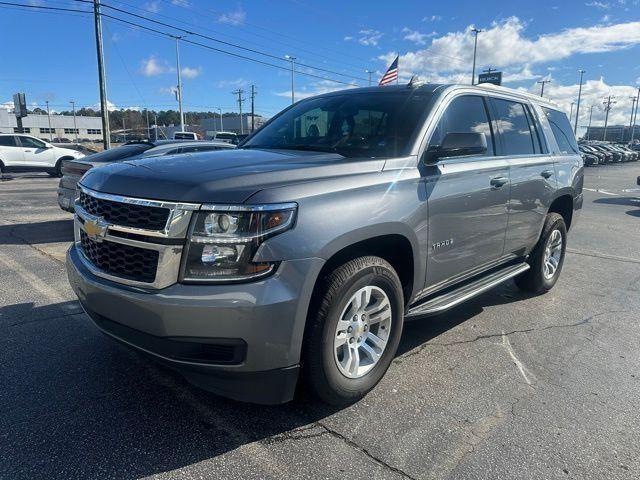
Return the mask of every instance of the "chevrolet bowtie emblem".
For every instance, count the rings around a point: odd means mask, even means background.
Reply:
[[[91,240],[99,242],[106,236],[109,224],[105,222],[102,218],[98,218],[94,220],[86,220],[84,224],[84,229],[87,235]]]

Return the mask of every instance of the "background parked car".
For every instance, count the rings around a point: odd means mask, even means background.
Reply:
[[[65,161],[62,165],[62,176],[58,189],[58,204],[63,210],[73,213],[77,183],[87,171],[94,167],[100,166],[110,163],[127,160],[137,156],[160,156],[174,154],[189,153],[236,148],[231,144],[222,142],[200,141],[170,140],[148,141],[133,141],[119,147],[104,151],[87,157],[81,161]]]
[[[61,165],[63,160],[69,160],[78,159],[84,157],[83,153],[71,149],[59,147],[30,135],[20,134],[0,134],[0,174],[6,171],[43,171],[48,173],[52,176],[61,176]]]

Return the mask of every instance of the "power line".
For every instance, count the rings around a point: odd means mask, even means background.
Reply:
[[[206,39],[217,43],[235,48],[281,61],[282,57],[270,53],[229,42],[207,35],[182,28],[168,23],[153,19],[143,15],[136,14],[108,4],[103,3],[102,7],[107,8],[142,20],[179,31],[189,35]],[[367,79],[311,65],[302,63],[298,63],[298,65],[304,67],[323,72],[359,80],[367,81]],[[77,2],[85,3],[89,0],[74,0]]]

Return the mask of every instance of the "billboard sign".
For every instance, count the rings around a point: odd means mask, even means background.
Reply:
[[[14,107],[15,116],[18,118],[22,118],[27,116],[27,109],[25,95],[24,93],[17,93],[13,95]]]
[[[484,83],[488,83],[496,85],[501,85],[502,79],[502,72],[492,72],[490,73],[482,73],[479,75],[478,82],[479,84]]]

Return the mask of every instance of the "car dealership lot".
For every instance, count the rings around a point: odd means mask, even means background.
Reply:
[[[291,404],[279,407],[252,406],[225,400],[192,387],[176,374],[117,344],[98,332],[81,310],[65,278],[64,253],[73,236],[70,215],[59,210],[56,201],[57,180],[43,175],[16,175],[0,183],[0,407],[0,478],[136,478],[154,475],[170,478],[409,478],[638,478],[640,474],[640,414],[640,334],[637,327],[640,307],[640,190],[635,184],[640,168],[635,162],[586,169],[584,210],[576,227],[569,235],[569,251],[559,284],[547,295],[529,298],[509,283],[446,314],[407,324],[398,356],[380,385],[360,403],[342,410],[331,409],[302,396]]]

